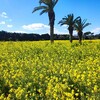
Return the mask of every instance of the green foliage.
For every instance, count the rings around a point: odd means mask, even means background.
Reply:
[[[76,31],[81,32],[82,32],[84,28],[92,24],[90,23],[85,22],[88,21],[86,19],[82,20],[81,18],[78,20],[77,20],[74,26]]]
[[[70,27],[74,27],[75,22],[80,18],[78,15],[78,17],[74,19],[74,14],[68,14],[66,18],[66,16],[63,18],[62,18],[61,22],[60,20],[58,24],[62,25],[60,26],[64,25],[68,25]]]

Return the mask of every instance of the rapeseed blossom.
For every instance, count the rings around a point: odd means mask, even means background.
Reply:
[[[49,41],[27,42],[0,42],[0,100],[80,100],[78,99],[86,100],[84,99],[91,100],[100,100],[100,48],[100,40],[93,40],[89,41],[84,41],[82,45],[79,45],[77,41],[74,41],[72,45],[67,41],[55,41],[55,44],[51,45]]]

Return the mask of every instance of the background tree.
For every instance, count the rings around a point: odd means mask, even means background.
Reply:
[[[50,39],[51,43],[54,43],[54,29],[55,15],[54,8],[58,1],[59,0],[39,0],[40,6],[34,8],[33,13],[36,11],[41,10],[42,10],[40,13],[41,16],[43,13],[48,13],[49,20],[50,30]],[[42,4],[43,4],[43,5],[42,6]]]
[[[79,41],[80,45],[82,41],[83,31],[84,28],[91,24],[92,23],[86,23],[87,20],[86,19],[82,20],[81,18],[78,20],[77,20],[74,26],[75,29],[78,33]]]
[[[93,39],[94,37],[94,33],[89,31],[90,32],[85,32],[84,35],[84,39]]]
[[[74,26],[75,22],[81,17],[78,17],[74,19],[74,15],[72,14],[68,14],[67,18],[65,15],[64,19],[63,17],[61,21],[60,20],[58,24],[62,25],[60,26],[64,25],[68,25],[68,29],[70,36],[70,42],[72,43],[73,38],[73,34]]]

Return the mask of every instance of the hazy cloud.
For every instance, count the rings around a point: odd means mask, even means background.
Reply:
[[[1,21],[0,24],[3,25],[5,24],[5,21]]]
[[[34,24],[24,25],[22,27],[23,29],[31,31],[35,31],[36,33],[36,31],[40,33],[50,33],[49,30],[51,29],[49,27],[51,26],[47,25],[46,25],[42,23],[32,23]],[[57,30],[59,29],[54,28],[54,33],[57,34],[67,34],[67,32],[66,32],[62,31],[64,32]],[[40,31],[41,31],[42,32],[40,32]]]
[[[100,33],[100,28],[95,28],[95,29],[91,31],[96,34]]]
[[[12,28],[14,26],[12,25],[7,25],[8,28]]]
[[[7,13],[6,12],[2,12],[0,15],[0,16],[4,18],[8,18]]]
[[[49,26],[41,23],[32,23],[34,24],[25,25],[21,26],[23,27],[23,29],[34,31],[35,30],[36,32],[36,30],[49,29]]]
[[[65,25],[62,25],[61,27],[65,27],[65,28],[69,26]]]
[[[64,32],[66,31],[61,31],[55,28],[54,29],[54,33],[57,34],[68,34],[68,31]]]

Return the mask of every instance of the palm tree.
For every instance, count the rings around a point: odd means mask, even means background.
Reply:
[[[68,25],[68,28],[70,36],[70,42],[72,43],[73,38],[73,34],[74,26],[75,22],[81,17],[78,17],[74,19],[74,15],[72,14],[68,14],[67,18],[65,15],[64,19],[63,17],[61,21],[60,20],[58,24],[62,25],[60,26],[64,25]]]
[[[74,26],[75,29],[78,33],[79,41],[80,45],[82,42],[83,30],[84,28],[91,24],[92,23],[86,23],[87,20],[86,19],[82,20],[81,18],[78,20],[77,20]]]
[[[34,9],[32,13],[36,12],[34,11],[42,10],[40,13],[41,16],[43,13],[48,13],[49,20],[50,30],[50,39],[51,43],[54,43],[54,29],[55,15],[54,8],[58,1],[59,0],[39,0],[40,6],[34,8]],[[41,5],[42,4],[44,5]]]

